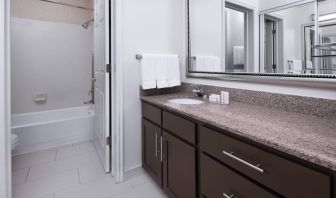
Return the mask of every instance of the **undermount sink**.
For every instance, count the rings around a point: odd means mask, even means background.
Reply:
[[[196,105],[203,104],[204,102],[200,100],[188,98],[178,98],[176,99],[172,99],[168,101],[168,102],[176,104],[192,105]]]

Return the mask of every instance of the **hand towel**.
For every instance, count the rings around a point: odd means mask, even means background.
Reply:
[[[301,72],[303,68],[302,65],[302,60],[293,60],[293,71],[300,72]]]
[[[142,54],[141,65],[142,86],[142,89],[146,90],[147,89],[152,89],[156,88],[156,70],[157,56],[152,54]]]
[[[167,55],[167,59],[168,73],[168,86],[171,87],[179,86],[181,85],[180,72],[179,60],[178,55]]]
[[[169,86],[168,83],[168,73],[169,75],[168,67],[170,67],[170,65],[168,65],[168,56],[166,55],[158,55],[160,54],[156,55],[156,82],[157,88],[165,88]]]
[[[313,69],[314,67],[313,66],[313,62],[311,61],[306,61],[306,68],[309,69]]]
[[[195,71],[210,72],[219,72],[221,71],[220,62],[220,58],[215,56],[196,56],[196,58]]]
[[[244,65],[245,63],[245,51],[244,46],[234,46],[233,51],[233,64],[236,65]]]

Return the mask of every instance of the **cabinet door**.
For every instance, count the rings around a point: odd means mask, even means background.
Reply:
[[[195,157],[196,153],[196,149],[188,144],[164,131],[163,132],[163,188],[166,193],[171,197],[180,198],[196,198],[196,161]]]
[[[161,153],[160,155],[161,150],[161,146],[160,142],[161,136],[161,129],[148,121],[144,119],[143,120],[142,132],[143,146],[143,166],[146,171],[151,175],[158,184],[162,187],[162,172]]]

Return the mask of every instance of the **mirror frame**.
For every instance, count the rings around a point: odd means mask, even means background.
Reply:
[[[288,81],[311,82],[331,82],[335,84],[336,74],[293,74],[271,73],[256,73],[242,72],[244,73],[236,72],[210,72],[192,71],[188,68],[190,68],[192,59],[191,52],[190,24],[190,0],[186,0],[186,44],[187,48],[186,52],[186,77],[197,78],[220,80],[257,81],[263,81],[283,80]],[[259,11],[258,16],[258,20],[260,20],[260,16],[268,13],[277,11],[296,6],[309,3],[315,3],[315,14],[319,16],[318,2],[324,0],[305,0],[303,1],[295,2],[272,8],[261,11]],[[315,17],[315,26],[318,33],[319,27],[319,17]],[[260,45],[259,48],[259,55],[258,59],[259,71],[260,69],[260,60],[261,56],[260,51]],[[258,29],[260,30],[260,23]],[[231,1],[227,2],[235,3]],[[258,33],[260,37],[260,32]]]

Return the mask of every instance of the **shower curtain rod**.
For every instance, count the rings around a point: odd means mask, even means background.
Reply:
[[[85,7],[72,4],[61,2],[56,1],[52,0],[39,0],[44,2],[51,3],[61,5],[75,8],[87,10],[94,11],[93,9]]]

